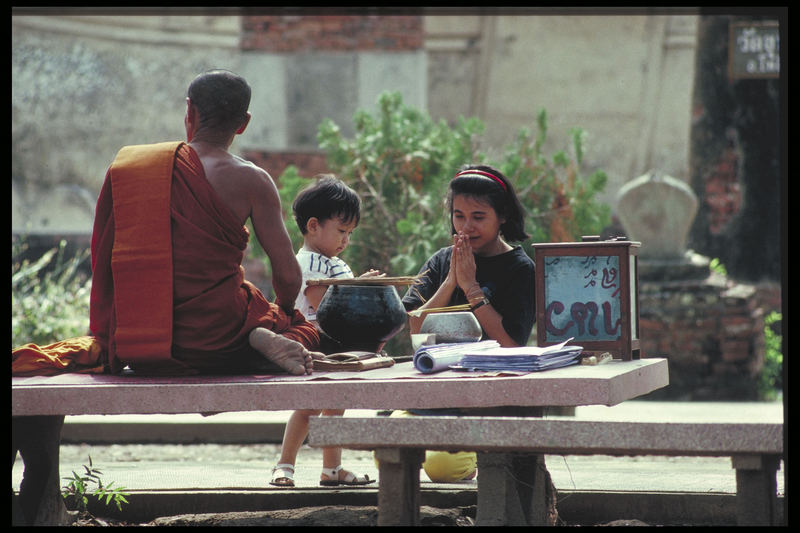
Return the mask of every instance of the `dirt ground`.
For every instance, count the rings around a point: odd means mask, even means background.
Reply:
[[[297,509],[256,512],[244,512],[192,514],[164,517],[160,517],[150,522],[139,524],[133,524],[109,519],[97,518],[86,515],[77,519],[73,526],[83,527],[128,526],[156,527],[185,526],[220,527],[247,526],[296,526],[300,527],[333,526],[377,526],[377,507],[329,506],[322,507],[306,507]],[[420,510],[421,522],[422,526],[474,526],[474,508],[440,509],[422,506]]]
[[[373,527],[377,526],[377,507],[336,506],[324,506],[260,512],[241,512],[179,515],[159,518],[147,523],[135,524],[87,516],[78,519],[72,526],[86,527],[140,526],[145,527],[189,527],[194,526],[211,527],[258,526],[274,526],[287,527],[291,526],[306,527],[330,526]],[[475,506],[450,509],[444,509],[422,506],[420,510],[421,525],[427,527],[465,527],[474,526]],[[613,521],[599,526],[648,526],[651,525],[635,519]]]

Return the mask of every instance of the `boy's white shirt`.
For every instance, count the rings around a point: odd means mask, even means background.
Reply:
[[[301,311],[307,320],[318,326],[316,319],[316,311],[309,302],[305,294],[308,280],[334,278],[342,279],[355,277],[347,263],[337,257],[329,257],[309,249],[304,244],[295,256],[300,265],[302,273],[302,281],[301,290],[296,299],[295,308]]]

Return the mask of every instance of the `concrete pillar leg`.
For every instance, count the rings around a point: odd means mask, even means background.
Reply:
[[[379,463],[378,520],[378,526],[415,526],[420,525],[420,470],[425,458],[425,450],[415,449],[378,449],[374,454]]]
[[[12,466],[18,450],[24,463],[23,477],[20,487],[18,502],[12,504],[12,509],[20,509],[25,524],[39,526],[67,525],[70,521],[60,490],[59,454],[61,429],[64,421],[64,416],[27,416],[25,417],[12,417]],[[15,518],[20,522],[20,517]]]
[[[778,506],[776,473],[779,467],[780,461],[780,456],[733,456],[732,465],[736,470],[736,481],[737,485],[736,504],[737,526],[751,526],[755,525],[770,526],[778,526]]]
[[[554,525],[556,521],[555,492],[542,455],[518,453],[482,453],[478,452],[478,502],[476,526],[491,526]]]

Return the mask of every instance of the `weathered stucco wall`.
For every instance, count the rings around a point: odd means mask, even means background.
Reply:
[[[547,109],[549,129],[545,153],[570,148],[568,129],[579,126],[588,132],[584,163],[587,170],[603,169],[609,175],[609,185],[603,199],[613,205],[618,187],[653,168],[683,180],[687,179],[688,138],[697,16],[691,15],[574,16],[564,14],[546,15],[474,17],[466,25],[461,17],[426,17],[427,49],[437,67],[430,74],[431,109],[452,120],[460,114],[482,117],[487,125],[485,140],[487,147],[498,149],[508,145],[521,126],[535,130],[535,115],[541,107]]]
[[[219,64],[236,70],[241,62],[236,21],[211,17],[104,17],[12,17],[12,230],[16,232],[49,233],[90,233],[96,199],[107,167],[121,146],[182,138],[186,86],[198,72]]]
[[[353,45],[329,39],[332,19],[316,25],[290,20],[292,32],[300,27],[316,48],[279,47],[280,40],[253,39],[261,31],[275,31],[275,20],[254,29],[237,16],[172,15],[142,16],[12,15],[12,229],[16,232],[51,233],[90,233],[94,202],[107,166],[122,145],[182,138],[185,88],[197,72],[219,66],[243,73],[253,85],[252,123],[233,149],[285,151],[315,149],[316,127],[325,116],[334,119],[347,135],[355,109],[371,107],[382,90],[401,90],[405,102],[428,110],[434,118],[454,120],[461,116],[478,116],[486,122],[485,150],[500,150],[522,126],[533,127],[538,108],[548,109],[550,129],[548,153],[568,147],[567,129],[577,125],[588,131],[585,161],[587,172],[601,167],[611,178],[604,200],[613,204],[618,187],[652,167],[685,180],[696,17],[691,15],[561,16],[428,16],[419,25],[409,16],[388,40],[369,33],[384,23],[373,17],[350,30],[372,36]]]
[[[242,16],[167,15],[149,16],[75,16],[52,14],[12,16],[12,232],[35,234],[90,234],[95,202],[107,167],[121,146],[184,138],[185,90],[195,75],[209,68],[226,68],[242,74],[252,84],[251,123],[233,145],[233,151],[264,150],[280,151],[316,148],[316,126],[327,116],[341,125],[344,134],[352,133],[352,116],[356,109],[372,107],[382,90],[400,90],[408,104],[426,109],[426,59],[421,47],[386,52],[381,49],[338,50],[327,48],[289,53],[282,49],[242,46]]]

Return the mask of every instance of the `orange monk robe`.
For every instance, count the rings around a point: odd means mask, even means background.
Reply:
[[[120,361],[137,360],[148,364],[161,363],[167,373],[179,373],[182,366],[171,363],[172,322],[172,242],[170,228],[170,194],[175,155],[180,143],[174,142],[154,145],[130,146],[121,149],[109,168],[97,205],[92,240],[92,290],[90,302],[90,329],[97,337],[114,369],[124,366]]]
[[[168,197],[171,268],[161,266],[162,255],[148,251],[150,240],[161,240],[162,235],[152,234],[150,221],[161,214],[149,208],[150,199],[140,202],[126,213],[136,219],[120,224],[118,202],[135,203],[129,196],[149,187],[145,184],[123,195],[114,192],[114,187],[122,188],[118,176],[132,173],[120,172],[118,163],[112,165],[98,200],[92,244],[92,266],[93,270],[90,329],[107,350],[109,361],[114,369],[126,364],[139,371],[158,373],[236,372],[250,370],[253,364],[266,361],[249,345],[248,335],[255,327],[264,327],[313,349],[319,345],[319,333],[297,310],[291,317],[266,299],[259,289],[244,279],[244,270],[241,265],[249,235],[207,180],[198,155],[187,145],[181,142],[175,151],[169,175]],[[132,254],[133,266],[126,266],[125,274],[134,279],[123,293],[118,289],[121,272],[117,273],[115,231],[129,224],[145,229],[128,235],[129,246],[142,248],[143,254]],[[137,161],[168,143],[136,147]],[[167,296],[171,299],[171,317],[154,320],[150,317],[160,314]],[[169,349],[158,348],[163,342],[164,322],[171,320]],[[171,292],[149,290],[150,284],[161,287],[165,281],[171,282]],[[120,324],[122,308],[134,315],[127,325]],[[144,335],[121,335],[124,326],[130,330],[144,329]],[[136,320],[147,326],[141,329]]]
[[[68,372],[75,373],[104,373],[105,367],[102,361],[102,349],[100,343],[93,336],[82,336],[61,341],[41,347],[32,343],[27,344],[12,350],[12,375],[19,376],[52,375]]]
[[[100,342],[113,372],[127,365],[140,372],[166,374],[233,372],[252,370],[254,364],[264,363],[265,359],[249,346],[248,335],[254,327],[265,327],[314,349],[320,344],[317,330],[297,311],[289,317],[275,304],[267,301],[261,291],[245,279],[241,264],[249,235],[208,182],[197,154],[186,143],[163,143],[124,148],[110,168],[98,200],[92,242],[93,275],[89,329]],[[167,173],[163,172],[165,151],[170,154]]]

